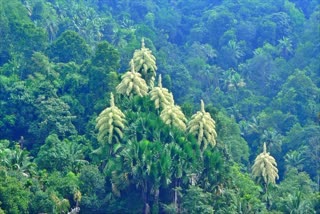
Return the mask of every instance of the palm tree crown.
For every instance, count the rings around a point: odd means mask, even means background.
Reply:
[[[103,143],[107,140],[108,144],[112,144],[112,140],[113,138],[118,142],[123,137],[123,133],[122,130],[124,129],[126,120],[125,121],[125,116],[122,112],[114,103],[114,97],[112,93],[111,92],[110,103],[110,107],[107,108],[103,110],[97,118],[96,121],[97,122],[96,127],[99,130],[98,135],[98,141],[102,143]]]
[[[135,70],[142,74],[142,76],[146,81],[148,85],[152,88],[153,87],[156,74],[157,67],[156,64],[156,60],[155,56],[152,55],[152,51],[149,49],[145,47],[144,39],[142,37],[141,45],[141,49],[135,51],[133,55],[132,62],[131,60],[129,65],[134,66]]]
[[[203,99],[202,101],[201,99],[201,110],[192,116],[190,121],[189,121],[187,129],[189,133],[193,134],[193,135],[197,136],[198,140],[198,144],[202,147],[202,151],[206,149],[209,143],[213,148],[216,144],[216,140],[217,134],[215,128],[215,122],[211,117],[211,115],[207,112],[205,112]]]
[[[161,75],[159,75],[158,86],[159,87],[154,87],[150,92],[151,98],[155,103],[156,110],[157,109],[161,108],[164,109],[166,105],[167,106],[173,104],[174,102],[172,93],[169,92],[168,89],[162,87],[162,84]]]
[[[147,95],[148,91],[148,87],[144,79],[142,78],[140,73],[136,72],[135,71],[134,67],[131,63],[131,71],[126,72],[122,77],[122,81],[120,83],[116,88],[118,94],[119,93],[128,96],[135,94],[141,97]]]
[[[259,182],[260,181],[262,177],[264,182],[266,184],[272,183],[275,183],[275,180],[279,178],[278,173],[277,164],[275,160],[267,151],[266,147],[266,143],[264,143],[263,150],[263,152],[259,154],[256,158],[253,166],[252,167],[252,173],[253,177],[257,178]]]
[[[179,106],[176,105],[175,106],[173,102],[172,104],[165,107],[162,111],[160,115],[160,117],[164,122],[164,123],[168,125],[173,126],[181,130],[186,130],[186,122],[187,120],[184,114]]]

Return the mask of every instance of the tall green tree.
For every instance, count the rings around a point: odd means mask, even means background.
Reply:
[[[20,213],[28,213],[28,206],[30,202],[30,190],[26,187],[24,183],[17,178],[16,177],[6,176],[0,176],[0,202],[1,202],[0,206],[5,212],[17,214]]]
[[[114,46],[107,42],[103,41],[98,43],[95,49],[95,51],[90,61],[86,62],[81,68],[81,73],[88,77],[89,82],[88,83],[88,88],[90,91],[87,96],[88,96],[90,100],[101,101],[94,104],[99,107],[100,109],[106,101],[107,94],[114,91],[114,86],[118,84],[118,72],[120,65],[120,54]]]
[[[84,146],[77,142],[65,139],[62,142],[55,133],[47,137],[44,145],[41,146],[39,151],[35,160],[37,164],[40,169],[44,169],[50,172],[55,171],[65,172],[70,171],[77,173],[82,167],[89,162],[85,160],[84,153]]]
[[[62,62],[66,63],[72,61],[78,63],[76,64],[81,64],[85,61],[84,60],[88,59],[91,53],[91,51],[83,38],[77,33],[73,31],[69,30],[62,33],[50,46],[47,52],[51,59],[56,62]]]

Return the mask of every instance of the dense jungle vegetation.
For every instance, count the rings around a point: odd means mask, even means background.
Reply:
[[[279,213],[302,214],[320,213],[320,0],[141,0],[137,1],[117,0],[0,0],[0,213],[78,213],[112,213],[217,213],[222,214]]]

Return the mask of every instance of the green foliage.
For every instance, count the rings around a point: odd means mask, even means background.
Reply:
[[[54,172],[50,174],[46,180],[46,182],[47,188],[49,193],[50,191],[50,196],[51,200],[54,204],[55,209],[64,209],[64,210],[69,208],[70,204],[74,199],[74,194],[79,188],[79,176],[78,176],[71,172],[69,172],[66,174],[62,174],[59,172]]]
[[[219,195],[221,190],[221,186],[227,185],[227,179],[229,175],[228,171],[230,170],[228,165],[224,160],[223,154],[218,151],[208,149],[204,151],[203,156],[203,168],[201,172],[201,176],[199,179],[198,183],[206,190],[210,192],[214,192]]]
[[[253,180],[251,179],[249,174],[245,173],[243,173],[240,167],[236,165],[235,165],[231,167],[231,176],[236,179],[234,179],[234,183],[236,191],[234,192],[236,198],[233,202],[233,203],[237,208],[238,212],[249,213],[254,212],[258,212],[264,209],[264,205],[260,198],[259,198],[262,191],[261,187],[253,182]]]
[[[119,54],[114,48],[112,45],[105,41],[103,42],[102,42],[97,45],[95,53],[92,59],[92,64],[95,66],[100,67],[108,72],[116,71],[118,70],[119,60],[120,62]]]
[[[1,0],[0,5],[1,5],[0,9],[1,19],[0,23],[1,27],[1,40],[0,44],[1,50],[0,65],[6,63],[16,55],[22,52],[24,56],[29,57],[33,54],[34,51],[43,51],[46,45],[47,40],[45,30],[37,26],[30,20],[29,15],[29,11],[25,8],[21,2],[16,0],[8,2]]]
[[[48,54],[53,60],[53,61],[66,63],[72,61],[77,63],[78,64],[82,64],[84,60],[89,58],[90,54],[91,51],[83,38],[75,32],[73,31],[66,31],[60,35],[51,45],[48,50]]]
[[[290,152],[290,150],[299,152],[301,155],[303,165],[304,170],[308,172],[311,177],[316,178],[318,177],[320,172],[317,169],[319,162],[319,148],[320,150],[319,143],[319,132],[320,130],[318,126],[311,125],[303,127],[296,123],[288,133],[284,141],[284,145],[286,150]],[[291,155],[288,152],[287,155]]]
[[[319,71],[320,62],[319,39],[319,9],[317,0],[277,0],[263,1],[253,0],[231,1],[186,0],[182,1],[97,1],[0,0],[0,213],[66,213],[78,206],[85,213],[165,213],[290,213],[310,213],[319,212],[319,142]],[[254,160],[264,141],[277,161],[279,180],[276,185],[265,185],[264,193],[248,174],[252,165],[260,171]],[[204,121],[196,121],[192,115],[197,109],[195,103],[202,99],[207,103],[206,111],[216,121],[208,128],[200,128]],[[110,92],[122,94],[115,96],[116,104],[126,117],[116,126],[114,116],[102,114],[110,98]],[[161,81],[153,87],[157,71],[163,76],[163,88]],[[120,77],[118,72],[127,70],[131,58],[131,70]],[[214,148],[208,146],[204,151],[205,144],[216,144]],[[118,131],[110,130],[110,122]]]
[[[87,198],[90,198],[96,195],[100,197],[104,196],[105,191],[104,187],[105,183],[105,178],[103,175],[96,166],[92,165],[86,165],[81,169],[79,178],[80,182],[79,187],[80,185],[80,190],[83,196],[83,198],[81,204],[86,204]],[[88,183],[93,184],[91,185],[87,185]]]
[[[76,130],[72,122],[75,117],[70,114],[69,110],[69,106],[60,99],[52,97],[47,99],[44,97],[39,97],[36,101],[35,105],[38,115],[38,121],[35,123],[30,125],[29,132],[40,139],[43,139],[50,134],[56,134],[59,136],[64,137],[71,134],[76,134]]]
[[[296,168],[292,168],[287,171],[285,178],[282,182],[281,181],[277,190],[274,194],[274,200],[276,208],[285,212],[291,211],[294,213],[314,213],[313,207],[314,209],[313,203],[312,205],[313,196],[315,196],[315,192],[314,188],[315,184],[311,181],[310,177],[304,172],[299,172]]]
[[[67,212],[70,207],[70,204],[68,200],[66,199],[61,199],[54,193],[53,192],[50,196],[53,201],[54,205],[53,212],[62,213]]]
[[[7,212],[16,214],[21,213],[28,213],[28,205],[30,201],[30,190],[25,186],[23,182],[19,181],[19,179],[14,177],[0,176],[0,203],[1,201],[0,207]]]
[[[319,89],[305,73],[304,71],[296,70],[287,80],[287,82],[282,86],[282,90],[279,92],[275,101],[275,105],[283,111],[286,112],[290,112],[298,116],[299,122],[303,124],[307,123],[306,118],[311,118],[316,116],[316,112],[319,107],[317,103],[317,96],[320,92]],[[307,94],[304,92],[307,91]]]
[[[245,139],[240,135],[242,135],[241,131],[239,127],[236,123],[235,120],[227,116],[222,112],[218,112],[217,114],[213,114],[213,112],[208,108],[209,112],[211,113],[217,122],[216,128],[216,132],[219,133],[217,140],[219,143],[221,140],[222,144],[220,146],[218,142],[218,147],[225,147],[225,149],[229,152],[231,157],[234,161],[238,163],[242,163],[246,164],[248,162],[249,156],[249,148],[248,144]]]
[[[45,169],[49,171],[60,171],[64,172],[69,171],[78,172],[82,166],[88,162],[84,160],[83,149],[83,145],[79,144],[75,141],[70,141],[65,138],[62,142],[55,133],[47,137],[44,145],[41,146],[38,154],[35,160],[37,164],[40,169]]]
[[[186,191],[186,192],[182,197],[181,209],[182,209],[181,213],[203,213],[210,214],[214,213],[214,209],[212,206],[213,203],[212,198],[212,193],[202,191],[204,190],[199,187],[195,186],[190,186]]]
[[[114,86],[118,84],[118,72],[120,65],[120,58],[119,53],[114,46],[109,43],[105,41],[97,44],[94,54],[89,62],[81,68],[82,71],[85,76],[88,76],[89,83],[89,89],[91,93],[87,95],[93,100],[95,100],[96,104],[102,107],[106,101],[104,98],[111,92],[116,88]],[[96,102],[97,100],[101,100],[101,102]]]
[[[34,213],[45,212],[52,212],[54,208],[54,204],[48,192],[36,191],[33,196],[32,201],[30,208],[30,212]]]

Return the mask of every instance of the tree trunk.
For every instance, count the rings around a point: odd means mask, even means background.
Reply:
[[[177,186],[177,180],[175,180],[174,191],[174,206],[175,208],[177,214],[178,212],[178,201]]]
[[[265,186],[265,190],[266,200],[266,209],[269,210],[270,208],[270,202],[268,194],[268,185],[266,182]]]
[[[159,196],[160,192],[159,194],[159,189],[158,187],[155,191],[154,198],[154,202],[152,211],[158,213],[159,211]],[[158,210],[155,210],[156,209]]]
[[[178,188],[180,185],[180,181],[179,179],[175,179],[174,190],[174,205],[176,213],[180,213],[179,201]]]
[[[145,205],[144,214],[150,214],[150,207],[148,203],[145,203]]]
[[[143,190],[142,188],[142,192],[144,205],[144,214],[150,214],[150,205],[148,203],[148,185],[146,180],[145,183]]]

